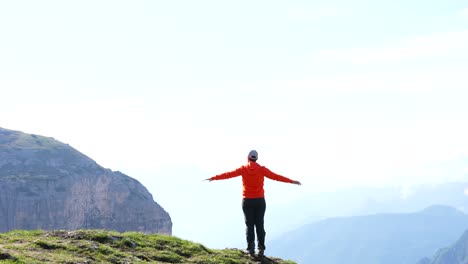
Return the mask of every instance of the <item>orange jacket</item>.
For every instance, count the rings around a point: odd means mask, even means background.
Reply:
[[[264,176],[273,180],[289,183],[293,183],[294,181],[288,178],[274,173],[267,168],[258,164],[258,163],[249,161],[247,165],[242,166],[234,171],[224,173],[210,178],[212,180],[222,180],[231,178],[239,176],[242,176],[243,188],[243,198],[260,198],[264,197]]]

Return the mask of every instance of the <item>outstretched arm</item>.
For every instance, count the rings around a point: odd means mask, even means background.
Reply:
[[[213,177],[206,179],[207,180],[211,182],[211,181],[216,180],[222,180],[231,178],[236,177],[241,175],[242,171],[242,167],[233,171],[224,173],[222,174],[217,175]]]
[[[275,173],[269,170],[268,168],[264,167],[264,173],[267,178],[278,181],[283,182],[290,183],[298,185],[300,185],[302,184],[298,181],[293,180]]]

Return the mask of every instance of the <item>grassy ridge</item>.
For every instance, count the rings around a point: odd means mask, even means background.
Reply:
[[[176,237],[154,234],[146,234],[134,232],[121,233],[101,230],[55,231],[43,231],[39,230],[29,231],[17,230],[0,234],[0,262],[5,263],[91,263],[206,263],[219,264],[223,263],[230,264],[242,263],[293,264],[294,262],[268,258],[256,259],[237,249],[211,250],[200,244],[180,239]]]

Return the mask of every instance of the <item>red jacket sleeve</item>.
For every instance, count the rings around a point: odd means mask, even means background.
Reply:
[[[269,170],[268,168],[264,167],[263,166],[264,170],[264,174],[267,178],[278,181],[283,182],[289,183],[293,183],[294,181],[288,178],[277,174]]]
[[[242,174],[242,167],[239,168],[233,171],[220,174],[210,178],[212,180],[222,180],[231,178],[239,176]]]

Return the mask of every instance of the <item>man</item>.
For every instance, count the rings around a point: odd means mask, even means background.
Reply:
[[[299,181],[295,181],[283,176],[274,173],[265,167],[260,165],[257,163],[258,155],[257,151],[253,150],[248,153],[248,163],[233,171],[217,175],[213,177],[206,179],[210,181],[227,179],[239,176],[242,176],[243,190],[243,198],[242,207],[245,219],[246,228],[247,250],[251,256],[255,254],[255,234],[254,227],[256,230],[258,244],[259,256],[264,256],[265,244],[264,217],[266,209],[266,204],[264,196],[264,177],[274,180],[298,185],[302,185]]]

